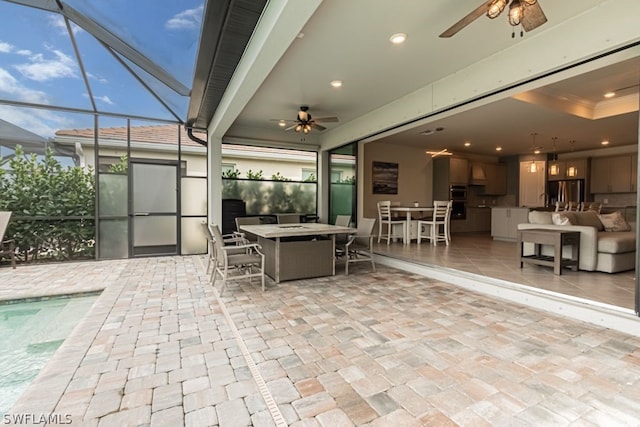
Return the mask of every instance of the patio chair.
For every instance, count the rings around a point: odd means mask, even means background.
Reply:
[[[335,221],[334,225],[339,226],[345,227],[349,227],[351,223],[351,215],[337,215]],[[348,241],[349,235],[347,234],[338,234],[334,237],[336,238],[336,251],[337,251],[336,255],[339,256],[343,254],[338,252],[338,246],[342,246]]]
[[[206,272],[208,274],[211,268],[215,266],[215,252],[213,232],[212,227],[214,227],[210,224],[203,223],[206,232],[208,243],[209,256],[207,261],[207,265]],[[226,234],[222,236],[224,246],[225,245],[237,245],[241,244],[246,243],[244,237],[233,234]],[[241,253],[242,251],[237,252]],[[215,269],[211,272],[215,271]]]
[[[420,244],[422,237],[422,226],[428,226],[430,231],[428,235],[424,236],[428,241],[429,239],[434,246],[440,241],[444,241],[446,245],[449,245],[451,239],[450,234],[450,220],[452,205],[453,201],[442,201],[434,200],[434,208],[432,218],[418,221],[418,230],[417,243]]]
[[[299,224],[301,221],[301,215],[292,213],[293,214],[277,214],[277,220],[278,224]]]
[[[243,236],[248,242],[253,243],[257,243],[258,238],[255,234],[245,232],[240,230],[241,225],[261,225],[261,220],[259,216],[251,216],[249,217],[235,217],[236,229],[236,234]]]
[[[377,203],[378,213],[378,222],[379,226],[378,233],[378,244],[382,238],[387,240],[387,245],[389,245],[391,239],[400,237],[405,238],[407,224],[406,220],[394,219],[391,214],[391,201],[381,201]],[[402,236],[395,235],[393,231],[394,225],[402,225]],[[383,234],[383,227],[385,224],[387,228],[385,234]]]
[[[0,258],[8,255],[11,262],[12,268],[16,268],[15,254],[15,250],[14,241],[10,239],[5,240],[4,238],[12,213],[8,211],[2,211],[0,214]]]
[[[242,244],[234,246],[225,246],[223,240],[222,235],[217,225],[211,227],[212,232],[215,252],[215,262],[211,282],[214,287],[218,274],[222,279],[222,285],[220,291],[222,297],[228,281],[247,279],[251,280],[255,277],[261,277],[262,292],[265,288],[264,266],[265,260],[264,254],[261,251],[260,245],[254,243]]]
[[[371,262],[373,271],[375,272],[375,264],[373,258],[372,244],[373,242],[373,231],[376,220],[375,218],[362,218],[358,224],[356,233],[350,236],[348,241],[343,245],[340,248],[346,256],[345,267],[345,274],[349,275],[349,264],[355,262]]]

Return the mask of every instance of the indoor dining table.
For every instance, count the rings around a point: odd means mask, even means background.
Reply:
[[[406,222],[403,233],[403,244],[409,244],[412,238],[411,234],[412,226],[411,228],[412,220],[412,213],[417,213],[415,212],[424,213],[433,212],[434,209],[433,206],[417,206],[414,205],[410,206],[391,206],[390,208],[391,212],[406,213]],[[415,237],[417,239],[417,233]]]

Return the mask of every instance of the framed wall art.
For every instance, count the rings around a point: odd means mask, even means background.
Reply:
[[[374,161],[372,165],[372,176],[373,194],[398,194],[398,163],[380,162]]]

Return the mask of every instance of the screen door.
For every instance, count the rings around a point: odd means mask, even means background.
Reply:
[[[178,254],[178,193],[177,180],[178,164],[142,163],[132,161],[132,227],[133,232],[132,251],[133,256],[164,255]]]

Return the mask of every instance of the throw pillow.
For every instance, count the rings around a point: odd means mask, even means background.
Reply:
[[[535,211],[531,210],[528,216],[529,223],[536,224],[553,224],[552,217],[550,212],[542,211]]]
[[[569,217],[563,213],[559,213],[555,212],[552,215],[552,220],[553,224],[558,225],[573,225]]]
[[[599,218],[598,219],[598,214],[594,211],[585,211],[583,212],[576,212],[575,216],[577,220],[577,225],[590,226],[595,228],[599,231],[603,231],[604,229],[603,225]]]
[[[616,211],[609,214],[602,214],[598,215],[598,216],[604,227],[605,231],[613,232],[616,231],[630,231],[631,227],[622,216],[621,211]]]

